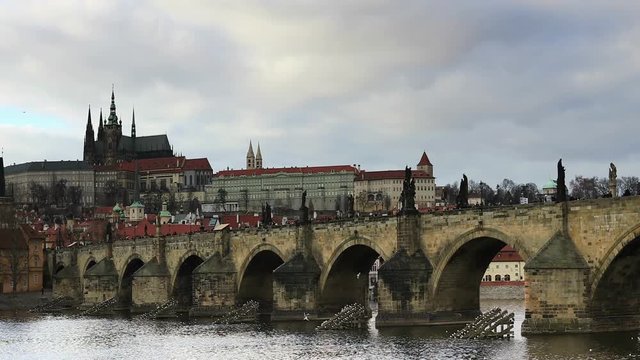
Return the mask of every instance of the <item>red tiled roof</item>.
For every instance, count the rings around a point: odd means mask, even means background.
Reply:
[[[124,161],[117,164],[117,170],[135,172],[136,170],[136,165],[139,172],[180,172],[186,170],[212,170],[209,162],[207,158],[187,159],[183,156],[179,157],[171,157],[157,158],[143,159],[131,161]],[[113,167],[97,167],[97,169],[111,170]]]
[[[184,166],[184,170],[212,170],[212,168],[207,158],[199,158],[197,159],[186,159]]]
[[[507,245],[501,249],[496,255],[492,261],[495,262],[509,262],[524,261],[517,251],[515,249],[508,245]]]
[[[290,173],[313,174],[321,173],[342,172],[350,172],[357,174],[358,170],[354,167],[350,165],[336,165],[332,166],[320,166],[306,167],[274,168],[252,169],[230,170],[223,170],[216,173],[215,177],[253,176],[283,173]]]
[[[395,179],[399,179],[403,180],[405,176],[405,170],[387,170],[383,171],[361,171],[359,176],[356,179],[356,181],[367,181],[376,180]],[[434,178],[426,173],[426,172],[418,170],[412,170],[412,176],[415,178]]]
[[[428,157],[426,153],[427,152],[423,152],[422,156],[418,164],[416,165],[421,166],[427,165],[428,166],[433,166]]]

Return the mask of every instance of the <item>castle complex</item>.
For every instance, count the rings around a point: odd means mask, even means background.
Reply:
[[[173,156],[173,151],[168,139],[167,135],[155,135],[138,137],[136,134],[135,112],[132,113],[131,136],[122,135],[122,120],[117,117],[114,92],[112,89],[109,118],[103,123],[103,116],[100,110],[100,114],[97,138],[95,137],[91,118],[91,110],[89,109],[84,142],[83,160],[91,164],[112,165],[120,161],[126,160],[156,158]]]

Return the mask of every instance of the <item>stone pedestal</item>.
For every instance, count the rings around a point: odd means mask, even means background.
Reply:
[[[158,261],[156,257],[142,266],[139,270],[134,273],[132,283],[132,298],[131,313],[143,313],[154,309],[158,306],[165,303],[169,300],[170,296],[169,292],[171,287],[170,280],[170,273],[167,267],[166,263]]]
[[[321,270],[314,258],[309,255],[306,256],[299,252],[291,259],[283,264],[274,271],[273,276],[273,284],[274,300],[272,316],[272,320],[276,321],[281,320],[304,320],[306,313],[309,319],[317,318],[318,286]]]
[[[429,297],[427,284],[433,270],[429,261],[420,249],[410,255],[402,248],[395,253],[393,257],[383,264],[378,271],[378,314],[376,318],[376,327],[393,326],[422,325],[430,323],[430,316],[426,311]]]
[[[237,273],[235,265],[232,259],[227,256],[223,257],[219,252],[217,252],[204,262],[193,271],[193,306],[190,312],[191,316],[221,316],[235,308],[237,296]]]
[[[590,332],[592,321],[588,314],[587,307],[590,292],[589,281],[589,267],[578,252],[571,239],[560,233],[556,233],[543,247],[538,254],[525,265],[525,319],[522,325],[522,334],[529,334],[579,332]]]

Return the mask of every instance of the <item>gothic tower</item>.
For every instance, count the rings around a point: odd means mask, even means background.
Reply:
[[[247,153],[246,160],[246,168],[249,169],[255,169],[256,167],[256,161],[255,156],[253,150],[251,141],[250,140],[250,145]]]
[[[430,176],[433,176],[433,165],[430,161],[426,153],[426,151],[424,151],[420,160],[418,164],[417,165],[417,170],[422,171],[426,173]]]
[[[258,145],[255,160],[255,168],[260,169],[262,169],[263,165],[262,157],[260,148],[260,144],[258,142]]]
[[[118,120],[118,116],[116,114],[115,98],[113,88],[112,91],[110,110],[110,114],[104,127],[105,158],[105,165],[111,165],[116,163],[118,159],[118,149],[121,137],[122,137],[122,123]]]
[[[89,107],[87,124],[86,127],[84,143],[83,161],[88,162],[92,164],[95,162],[95,142],[94,131],[92,126],[91,115],[90,107]]]
[[[104,132],[103,121],[102,108],[100,108],[99,126],[98,130],[97,139],[99,141],[103,141],[104,139]]]

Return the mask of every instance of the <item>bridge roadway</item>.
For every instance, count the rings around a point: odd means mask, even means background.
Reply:
[[[219,315],[250,299],[260,301],[262,311],[270,313],[273,320],[302,319],[305,312],[311,318],[322,318],[338,311],[343,305],[356,302],[368,304],[368,271],[379,256],[385,261],[379,270],[377,326],[422,325],[468,321],[479,313],[479,284],[491,260],[505,244],[514,247],[525,261],[525,300],[526,318],[522,327],[523,333],[608,331],[640,328],[640,196],[567,202],[563,204],[526,205],[385,218],[355,219],[351,221],[264,229],[249,229],[167,237],[152,237],[59,250],[55,255],[54,295],[71,297],[82,306],[91,306],[114,296],[133,312],[145,311],[174,298],[192,315]]]

